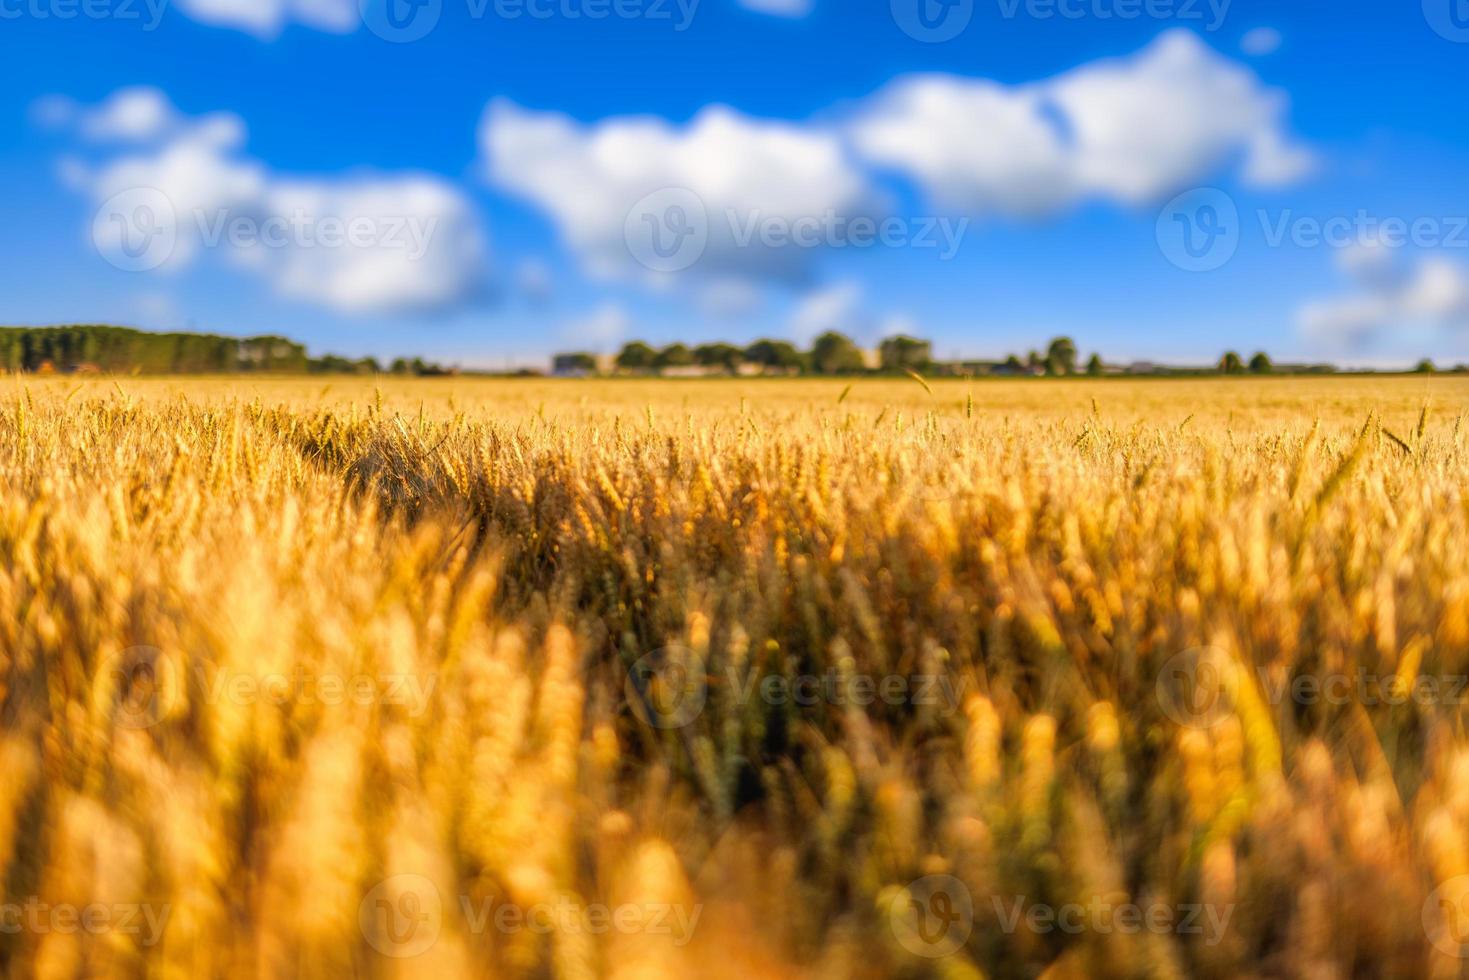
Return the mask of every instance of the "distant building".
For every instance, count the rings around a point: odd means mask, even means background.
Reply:
[[[551,372],[554,377],[579,378],[608,375],[614,372],[616,365],[614,356],[581,352],[557,354],[553,357]]]
[[[701,378],[727,376],[729,373],[723,366],[706,365],[667,366],[657,372],[664,378]]]

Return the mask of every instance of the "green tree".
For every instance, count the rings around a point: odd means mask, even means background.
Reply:
[[[1095,377],[1102,376],[1105,371],[1104,364],[1099,354],[1094,353],[1089,359],[1087,363],[1086,372],[1089,376]]]
[[[756,364],[769,368],[784,369],[805,369],[806,359],[796,347],[788,342],[779,340],[761,339],[747,347],[743,353],[743,358],[747,363]]]
[[[932,343],[905,335],[896,335],[882,340],[879,350],[882,368],[886,371],[901,371],[908,370],[920,372],[928,368],[932,363]]]
[[[1426,374],[1431,374],[1436,373],[1436,367],[1433,361],[1425,358],[1419,362],[1415,369],[1415,373]]]
[[[1233,351],[1228,351],[1221,359],[1218,366],[1218,371],[1223,374],[1230,375],[1244,374],[1245,368],[1244,364],[1239,354]]]
[[[1075,373],[1078,354],[1075,343],[1071,338],[1062,336],[1054,339],[1049,343],[1046,359],[1047,373],[1055,375],[1067,375]]]
[[[1267,354],[1263,352],[1257,352],[1251,359],[1249,363],[1249,369],[1251,373],[1258,374],[1269,374],[1273,372],[1273,363]]]
[[[553,370],[558,374],[569,374],[592,373],[597,370],[597,359],[594,354],[586,352],[569,352],[555,355],[553,359]],[[415,359],[415,367],[420,363]]]
[[[697,363],[706,367],[722,368],[731,372],[736,371],[744,357],[741,349],[727,343],[711,343],[702,345],[694,349],[694,357]]]
[[[814,370],[819,373],[828,375],[858,373],[866,369],[861,351],[851,339],[837,332],[827,332],[817,338],[813,347],[811,359]]]
[[[685,345],[681,343],[674,343],[660,350],[655,359],[655,367],[662,368],[692,366],[695,362],[693,352]]]
[[[631,371],[645,371],[654,367],[657,359],[657,351],[649,345],[640,341],[633,341],[624,346],[616,359],[616,364],[618,368]]]

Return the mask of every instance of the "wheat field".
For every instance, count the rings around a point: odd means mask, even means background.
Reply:
[[[637,978],[1463,976],[1469,952],[1469,737],[1464,728],[1469,642],[1468,380],[1438,377],[1047,382],[777,381],[640,382],[51,379],[0,381],[0,882],[0,966],[14,977]]]

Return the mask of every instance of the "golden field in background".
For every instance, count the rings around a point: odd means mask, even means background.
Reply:
[[[1467,381],[1439,378],[1016,382],[808,381],[647,382],[66,379],[0,382],[0,971],[15,977],[709,977],[1460,976],[1469,953],[1469,547]]]

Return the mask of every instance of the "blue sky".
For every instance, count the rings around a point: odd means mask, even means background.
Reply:
[[[1282,4],[1236,0],[876,0],[443,0],[397,8],[414,41],[390,27],[380,0],[56,0],[0,0],[0,166],[13,219],[0,242],[1,323],[110,322],[244,334],[277,331],[344,355],[413,353],[474,366],[533,361],[556,349],[614,349],[622,340],[797,338],[839,327],[869,342],[898,329],[933,338],[941,355],[998,356],[1064,333],[1114,359],[1213,360],[1226,348],[1348,363],[1469,360],[1469,118],[1461,108],[1469,35],[1467,0]],[[666,260],[648,250],[655,232],[686,251]]]

